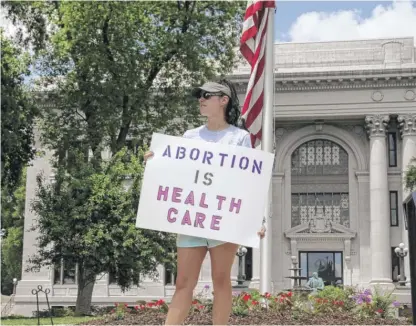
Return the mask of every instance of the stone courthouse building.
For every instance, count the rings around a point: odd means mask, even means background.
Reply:
[[[400,266],[393,249],[407,239],[401,204],[405,196],[402,179],[403,173],[412,157],[416,157],[416,51],[414,38],[397,38],[331,42],[275,44],[275,102],[274,106],[276,163],[273,175],[273,201],[272,236],[272,267],[271,274],[274,291],[291,288],[290,269],[294,263],[300,266],[304,282],[316,271],[327,284],[338,284],[367,286],[381,283],[395,289],[401,301],[409,302],[409,287],[397,285]],[[17,286],[14,313],[29,314],[36,309],[36,300],[30,291],[40,285],[51,290],[49,299],[52,306],[75,306],[77,290],[77,274],[75,266],[62,266],[56,269],[44,269],[36,273],[25,271],[27,256],[36,251],[34,246],[36,234],[28,231],[35,217],[26,204],[25,222],[23,275]],[[174,289],[174,276],[161,266],[159,279],[144,279],[141,285],[123,293],[109,274],[97,279],[93,295],[93,304],[112,304],[117,301],[132,302],[141,299],[170,298]],[[37,158],[28,170],[26,203],[34,199],[37,174],[42,171],[47,175],[52,175],[47,156]],[[245,268],[250,287],[258,287],[260,274],[260,251],[249,249],[246,257]],[[236,83],[243,103],[249,75],[249,66],[237,66],[231,77]],[[210,283],[210,265],[207,257],[200,275],[199,288]],[[237,277],[237,258],[233,273]],[[409,275],[408,260],[404,271]]]

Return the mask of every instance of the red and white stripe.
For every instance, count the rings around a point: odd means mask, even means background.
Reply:
[[[257,146],[260,142],[262,137],[262,119],[264,87],[264,74],[265,58],[266,36],[269,13],[270,10],[274,10],[275,6],[275,1],[270,1],[250,0],[248,3],[244,19],[242,35],[240,41],[240,51],[251,67],[251,71],[246,96],[242,110],[242,116],[245,120],[247,129],[249,130],[253,147]]]

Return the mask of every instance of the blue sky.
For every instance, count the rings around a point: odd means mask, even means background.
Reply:
[[[416,2],[409,0],[383,1],[277,1],[277,5],[275,17],[275,40],[283,42],[298,41],[329,41],[334,40],[402,36],[416,36]]]

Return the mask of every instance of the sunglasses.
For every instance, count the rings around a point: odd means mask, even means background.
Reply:
[[[198,97],[198,99],[202,98],[207,99],[211,98],[213,96],[223,96],[225,95],[221,92],[201,92]]]

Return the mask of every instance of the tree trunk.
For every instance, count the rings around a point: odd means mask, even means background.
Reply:
[[[91,311],[92,295],[94,287],[95,281],[95,275],[89,278],[87,272],[80,269],[78,279],[78,287],[76,304],[75,313],[76,316],[80,316],[91,315]]]

